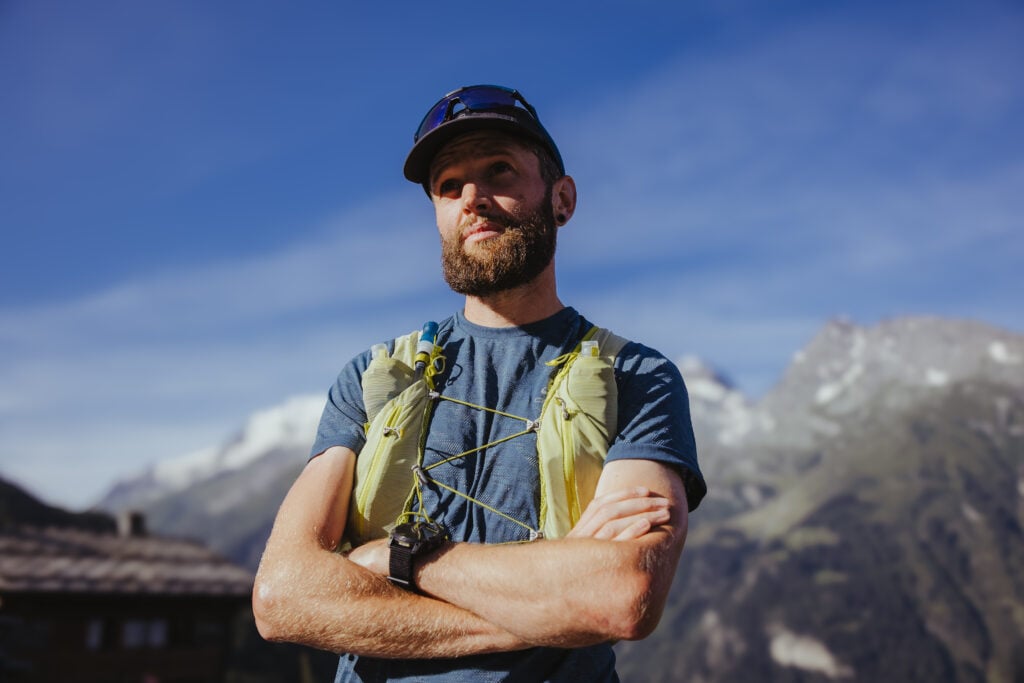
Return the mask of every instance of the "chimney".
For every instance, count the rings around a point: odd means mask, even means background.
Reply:
[[[144,512],[136,510],[125,510],[120,513],[117,518],[118,535],[122,537],[143,537],[147,535]]]

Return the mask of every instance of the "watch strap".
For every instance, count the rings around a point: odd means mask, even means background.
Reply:
[[[413,561],[414,553],[411,547],[392,542],[390,546],[389,567],[389,574],[388,578],[392,583],[410,591],[415,589],[413,573]]]

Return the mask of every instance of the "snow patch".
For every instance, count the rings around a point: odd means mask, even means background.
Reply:
[[[770,653],[773,660],[783,666],[787,666],[820,673],[832,679],[852,677],[854,672],[850,667],[841,665],[822,642],[809,636],[798,635],[783,629],[777,629],[772,636],[770,644]]]
[[[925,374],[925,381],[928,386],[940,387],[949,384],[949,375],[947,372],[933,368],[928,368]]]
[[[696,356],[684,356],[677,361],[677,365],[686,383],[692,414],[713,429],[717,442],[727,446],[739,446],[750,434],[758,430],[771,431],[775,426],[769,417],[752,409],[750,402],[743,392],[731,386],[728,380],[718,375]]]
[[[855,383],[855,381],[864,373],[864,367],[860,363],[856,363],[849,368],[839,379],[834,382],[827,383],[820,386],[816,392],[815,397],[816,402],[820,405],[828,404],[844,391]]]
[[[693,398],[702,400],[713,403],[718,403],[725,399],[729,392],[727,388],[720,383],[701,378],[688,380],[686,386],[689,395]]]
[[[962,503],[962,511],[966,519],[971,522],[976,524],[982,522],[984,518],[978,511],[967,503]]]
[[[1010,351],[1006,344],[1000,341],[992,341],[988,347],[988,355],[996,362],[1002,364],[1019,364],[1023,361],[1021,356]]]
[[[324,402],[324,397],[318,395],[291,398],[285,403],[266,410],[257,412],[249,419],[240,442],[235,444],[226,453],[220,465],[225,469],[236,469],[245,465],[274,448],[301,446],[305,445],[312,446]]]
[[[756,410],[751,410],[747,404],[737,402],[730,406],[731,401],[727,401],[723,413],[725,417],[724,423],[718,434],[718,442],[726,446],[740,446],[748,436],[754,432],[765,433],[774,431],[775,423],[771,416]]]
[[[863,357],[864,353],[867,348],[867,338],[863,331],[858,329],[854,335],[852,341],[850,352],[851,357],[860,359],[859,358]]]
[[[241,468],[273,449],[310,447],[314,439],[324,400],[321,395],[294,397],[279,405],[253,414],[239,436],[225,445],[207,448],[176,458],[158,463],[153,468],[154,479],[162,485],[178,491],[196,481],[223,472]]]
[[[175,489],[184,488],[197,479],[204,475],[210,468],[210,464],[215,458],[220,449],[216,447],[209,447],[178,457],[157,463],[153,468],[154,479],[162,485]]]
[[[750,419],[739,419],[731,422],[719,432],[717,438],[719,443],[726,446],[737,446],[741,444],[746,436],[752,431],[754,424]]]
[[[741,495],[745,502],[751,507],[758,507],[764,500],[764,496],[760,488],[751,484],[745,484],[741,489]]]

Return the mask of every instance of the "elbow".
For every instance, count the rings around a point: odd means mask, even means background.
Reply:
[[[263,639],[272,642],[280,642],[287,641],[288,637],[283,607],[284,602],[281,597],[280,592],[273,581],[258,575],[254,587],[252,597],[252,609],[257,631]]]
[[[660,621],[661,611],[659,610],[655,613],[646,612],[637,615],[633,618],[626,621],[623,628],[618,637],[619,640],[638,641],[646,638],[653,633]]]
[[[615,590],[609,590],[605,592],[616,596],[607,613],[611,639],[635,641],[648,637],[659,625],[675,573],[679,553],[667,553],[658,548],[640,548],[636,555],[632,556],[615,578]]]
[[[640,573],[630,579],[622,592],[609,621],[610,631],[610,639],[636,641],[648,637],[655,629],[660,621],[664,603],[664,599],[659,599],[654,580],[648,575]]]
[[[621,600],[618,607],[618,631],[615,636],[619,640],[641,640],[652,634],[659,624],[677,568],[685,537],[685,521],[682,533],[667,538],[667,542],[652,547],[640,548],[627,564],[629,568],[622,583]]]

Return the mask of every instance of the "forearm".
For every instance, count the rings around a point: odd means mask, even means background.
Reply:
[[[262,633],[270,640],[294,642],[325,650],[388,658],[435,658],[520,649],[527,646],[525,642],[467,610],[442,601],[396,588],[385,579],[355,565],[340,555],[326,553],[314,562],[306,564],[304,576],[297,576],[291,571],[274,578],[274,558],[265,558],[257,585],[260,620]]]
[[[604,641],[641,638],[656,626],[669,582],[658,581],[649,564],[669,560],[674,574],[674,555],[662,552],[661,544],[672,542],[670,534],[663,529],[650,533],[640,542],[622,542],[586,539],[566,539],[514,545],[453,544],[423,564],[417,573],[418,586],[429,594],[479,615],[489,622],[539,644],[562,647],[577,647]]]
[[[494,624],[535,643],[565,647],[580,646],[608,640],[639,639],[649,634],[658,623],[686,537],[688,520],[686,498],[681,479],[667,467],[649,461],[618,461],[606,464],[595,497],[568,538],[517,545],[454,544],[423,564],[416,578],[425,592],[475,613]]]
[[[314,459],[297,479],[280,509],[257,574],[253,597],[254,614],[261,634],[269,640],[293,642],[331,651],[392,658],[430,658],[519,649],[527,645],[503,629],[460,607],[393,587],[378,573],[373,573],[333,551],[344,528],[355,456],[350,450],[336,448]]]

